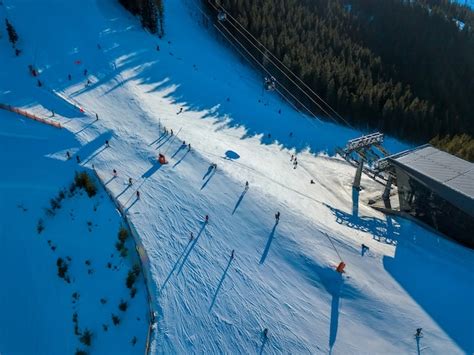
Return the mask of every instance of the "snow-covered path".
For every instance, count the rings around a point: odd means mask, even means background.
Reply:
[[[107,184],[128,210],[148,252],[155,285],[154,301],[158,314],[158,330],[152,346],[155,352],[172,353],[290,353],[325,353],[331,350],[337,353],[417,353],[413,332],[423,326],[425,333],[421,346],[428,346],[430,352],[454,353],[473,352],[473,257],[472,252],[437,237],[411,223],[388,218],[361,203],[357,212],[353,209],[351,185],[354,169],[338,159],[328,157],[336,146],[361,134],[332,124],[311,121],[297,114],[272,95],[262,93],[260,79],[200,25],[200,16],[192,0],[166,0],[166,36],[162,41],[143,32],[132,18],[112,0],[62,2],[49,0],[38,3],[5,0],[4,8],[17,28],[24,53],[20,58],[5,58],[8,69],[0,74],[0,101],[47,115],[50,109],[83,145],[74,151],[86,166],[94,165],[103,176],[110,177],[114,168],[120,176]],[[347,266],[347,272],[342,278],[333,270],[340,260],[324,232],[330,235]],[[33,62],[40,70],[45,86],[39,89],[25,68]],[[373,182],[364,178],[361,202],[381,189]],[[163,166],[156,164],[157,153],[165,153],[170,163]],[[390,139],[387,146],[395,152],[406,146]],[[289,157],[298,151],[299,168],[293,169]],[[370,253],[360,256],[360,243],[370,246]],[[163,135],[162,126],[178,134],[178,138]],[[268,342],[261,336],[264,328],[270,329]],[[275,225],[274,212],[281,211],[281,221]],[[0,41],[3,53],[10,50],[5,40]],[[84,69],[93,83],[85,87]],[[41,19],[44,25],[33,28],[29,25]],[[212,162],[217,163],[217,171],[208,170]],[[135,181],[131,189],[127,185],[129,176]],[[111,148],[103,149],[105,140],[110,140]],[[211,216],[208,225],[203,223],[205,214]],[[135,190],[139,189],[142,198],[136,200]],[[193,146],[189,153],[182,141]],[[234,249],[236,258],[229,258]],[[245,181],[251,186],[245,191]]]

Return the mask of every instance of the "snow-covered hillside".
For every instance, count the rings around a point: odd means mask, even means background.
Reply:
[[[125,207],[146,248],[153,277],[153,306],[158,316],[151,350],[156,353],[323,353],[473,353],[474,309],[471,300],[474,294],[473,253],[410,222],[388,217],[367,207],[365,201],[381,192],[381,187],[365,177],[360,197],[350,189],[355,169],[333,155],[335,147],[361,134],[352,130],[302,117],[275,96],[262,91],[261,78],[239,61],[235,54],[201,25],[202,18],[194,0],[166,0],[166,36],[161,40],[144,32],[135,20],[113,0],[49,0],[37,1],[3,0],[0,15],[9,17],[20,37],[21,56],[16,58],[4,35],[1,40],[0,102],[20,107],[35,113],[61,122],[66,129],[53,133],[66,135],[64,144],[47,146],[39,140],[37,154],[50,157],[61,170],[66,149],[80,156],[82,166],[95,168],[108,180],[115,168],[119,175],[107,185]],[[7,171],[20,166],[34,177],[51,169],[38,161],[26,158],[10,160],[8,152],[18,150],[21,142],[10,137],[36,136],[36,129],[49,133],[37,123],[23,122],[11,128],[7,122],[20,119],[10,114],[1,114],[0,132],[8,131],[9,140],[0,139],[1,167]],[[42,88],[27,71],[30,64],[39,69]],[[386,145],[393,152],[406,148],[404,144],[389,139]],[[348,265],[342,277],[334,271],[341,258]],[[155,161],[159,152],[165,154],[170,163],[162,166]],[[413,335],[417,327],[423,327],[424,336],[418,344]],[[16,335],[34,332],[24,324],[19,325]],[[0,332],[0,353],[5,342],[10,333]],[[289,157],[297,152],[298,167],[294,169]],[[29,351],[26,339],[18,347],[18,351]],[[0,175],[1,195],[9,192]],[[13,261],[1,259],[1,268],[10,267]],[[361,255],[361,243],[371,247],[369,252]],[[39,260],[25,256],[26,267]],[[30,334],[34,341],[50,334]],[[14,209],[12,198],[2,209]],[[280,222],[276,223],[274,213],[281,211]],[[18,319],[26,317],[18,306]],[[110,148],[103,149],[105,140],[110,140]],[[22,238],[21,248],[31,247]],[[217,170],[210,169],[210,163],[217,163]],[[2,227],[0,241],[8,230]],[[175,135],[164,134],[164,126]],[[261,334],[268,327],[268,339]]]

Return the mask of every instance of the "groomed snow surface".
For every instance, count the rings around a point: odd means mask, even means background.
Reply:
[[[152,353],[470,353],[474,352],[473,252],[407,221],[386,216],[366,206],[367,200],[381,193],[381,187],[365,177],[360,197],[350,189],[355,169],[333,155],[335,147],[362,133],[300,116],[273,94],[262,92],[261,78],[244,65],[232,51],[206,28],[194,0],[166,0],[166,36],[161,40],[144,32],[133,18],[113,0],[89,1],[3,1],[0,14],[8,16],[20,36],[21,57],[15,57],[4,35],[0,41],[2,68],[0,75],[0,101],[34,113],[61,122],[66,129],[59,130],[6,113],[0,113],[0,183],[2,220],[0,242],[7,240],[8,252],[2,249],[1,270],[32,269],[48,263],[53,282],[65,282],[54,276],[54,259],[44,240],[39,241],[35,230],[38,214],[56,191],[68,184],[76,167],[75,155],[80,155],[82,168],[94,166],[107,181],[115,168],[119,175],[107,185],[124,205],[146,248],[152,274],[153,306],[157,313],[157,328],[152,340]],[[1,292],[10,316],[0,316],[0,353],[33,352],[62,353],[74,351],[68,297],[47,288],[49,279],[34,280],[23,270],[14,281],[7,281]],[[100,353],[142,351],[146,336],[145,325],[131,326],[135,318],[128,320],[91,352]],[[120,220],[106,198],[97,198],[104,210],[99,226],[115,236]],[[65,313],[66,321],[51,332],[54,321],[43,314]],[[330,236],[347,269],[343,276],[334,271],[340,259],[324,232]],[[146,302],[137,300],[128,316],[147,313]],[[55,227],[59,234],[75,229],[66,217]],[[91,203],[82,197],[66,208],[89,209]],[[27,71],[30,63],[39,69],[42,88]],[[18,209],[17,204],[36,205],[35,217]],[[393,153],[408,146],[389,139],[386,145]],[[46,297],[48,302],[33,302],[41,316],[23,305]],[[156,162],[158,153],[166,154],[169,164],[161,166]],[[413,332],[422,326],[424,335],[417,343]],[[289,157],[297,152],[298,167],[294,169]],[[369,253],[361,254],[361,243],[370,247]],[[64,160],[66,150],[73,154],[72,162]],[[129,341],[136,334],[139,340],[134,348]],[[273,216],[278,210],[282,213],[278,225]],[[163,134],[163,127],[174,131],[174,136]],[[113,284],[125,292],[122,279]],[[96,241],[103,234],[93,229]],[[86,230],[83,235],[70,237],[90,238]],[[110,140],[110,148],[104,149],[105,140]],[[19,175],[23,184],[14,186]],[[134,186],[126,186],[130,176]],[[183,142],[193,145],[190,152]],[[45,281],[45,288],[34,285]],[[268,327],[268,339],[262,334]]]

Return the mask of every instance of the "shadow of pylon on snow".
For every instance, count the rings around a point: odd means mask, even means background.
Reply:
[[[267,257],[272,241],[273,240],[277,225],[278,225],[278,221],[276,221],[272,230],[267,241],[265,248],[259,263],[262,264],[264,263]]]
[[[211,304],[209,308],[209,312],[211,311],[214,305],[221,287],[225,279],[231,264],[233,259],[234,258],[230,257],[228,263],[220,280],[217,288],[213,297]]]

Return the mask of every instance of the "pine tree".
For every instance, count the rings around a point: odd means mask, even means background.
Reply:
[[[13,26],[8,20],[9,19],[5,19],[6,27],[8,33],[9,39],[9,40],[14,48],[16,44],[16,43],[18,40],[18,36]]]

